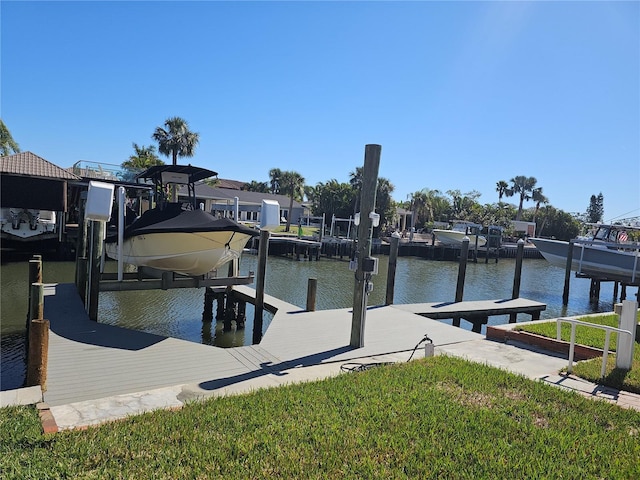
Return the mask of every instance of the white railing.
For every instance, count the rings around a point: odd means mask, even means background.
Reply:
[[[611,333],[614,332],[627,335],[633,340],[634,337],[630,331],[608,326],[590,323],[573,319],[561,318],[557,318],[557,340],[561,340],[561,323],[567,323],[571,324],[571,334],[570,338],[568,373],[572,373],[575,345],[575,336],[576,326],[580,325],[588,327],[601,329],[606,331],[605,341],[603,351],[603,358],[601,370],[601,378],[604,378],[606,371],[607,360],[609,351],[610,337]],[[618,345],[620,345],[620,340],[618,340]]]

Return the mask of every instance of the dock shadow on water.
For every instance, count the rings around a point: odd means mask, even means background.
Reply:
[[[237,328],[234,322],[230,331],[224,331],[222,321],[203,322],[204,288],[127,292],[104,292],[100,294],[98,315],[99,323],[221,347],[251,346],[254,314],[253,305],[247,304],[245,328]],[[300,261],[271,255],[266,264],[265,293],[305,309],[308,278],[317,278],[317,310],[353,307],[354,275],[348,268],[348,261],[323,258],[319,261]],[[25,353],[24,346],[26,315],[28,307],[28,259],[7,260],[4,256],[0,269],[1,304],[0,313],[1,351],[0,388],[4,390],[22,387],[25,375]],[[613,310],[613,287],[603,283],[599,302],[593,305],[589,300],[589,281],[572,277],[569,304],[562,306],[564,271],[539,259],[524,259],[520,296],[547,304],[541,319]],[[455,298],[458,264],[450,261],[436,261],[413,257],[399,257],[397,262],[394,303],[452,302]],[[515,266],[514,259],[502,259],[497,263],[468,263],[463,300],[507,299],[511,296]],[[45,257],[43,263],[43,282],[48,283],[74,283],[75,263],[51,261]],[[373,277],[374,288],[367,301],[369,306],[384,305],[388,257],[380,255],[379,274]],[[240,265],[241,275],[257,269],[257,255],[244,254]],[[491,317],[489,325],[507,323],[509,319],[505,317]],[[268,329],[272,315],[265,311],[262,333]],[[471,329],[471,325],[462,321],[462,328]]]

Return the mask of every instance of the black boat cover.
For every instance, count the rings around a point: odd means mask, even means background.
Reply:
[[[188,233],[218,231],[230,231],[242,233],[252,236],[258,236],[260,231],[247,227],[227,218],[216,219],[213,215],[201,210],[183,210],[181,204],[170,203],[163,210],[155,209],[149,210],[125,229],[124,234],[125,239],[138,235],[171,232],[183,232]],[[106,243],[117,243],[117,235],[111,235],[106,238]]]

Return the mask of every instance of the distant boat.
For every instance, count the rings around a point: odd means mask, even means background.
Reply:
[[[248,241],[253,237],[259,235],[259,231],[247,227],[227,218],[218,219],[206,212],[197,208],[194,190],[194,183],[217,174],[209,170],[191,166],[165,165],[152,167],[137,176],[141,179],[152,179],[156,187],[156,194],[160,196],[157,207],[146,212],[124,229],[124,239],[122,247],[122,261],[137,266],[144,266],[191,276],[199,276],[216,269],[233,260],[239,258]],[[170,184],[188,184],[189,198],[188,202],[167,202],[165,198]],[[105,251],[110,258],[118,259],[117,235],[112,235],[105,240]]]
[[[573,247],[572,253],[571,270],[576,273],[608,280],[617,281],[630,285],[640,285],[640,243],[628,241],[628,230],[639,230],[635,227],[619,225],[610,225],[600,224],[597,228],[592,238],[580,237],[572,241]],[[550,264],[566,269],[569,248],[569,242],[549,239],[531,238],[531,241]]]
[[[441,244],[449,246],[460,246],[465,237],[469,237],[469,246],[475,248],[477,238],[477,247],[484,247],[487,241],[485,236],[481,235],[482,225],[470,222],[456,221],[453,225],[452,229],[433,229],[432,232]]]

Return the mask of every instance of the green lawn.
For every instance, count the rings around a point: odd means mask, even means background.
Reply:
[[[637,341],[634,348],[634,353],[632,369],[628,372],[615,368],[615,355],[609,355],[604,379],[600,377],[602,362],[602,357],[580,362],[574,365],[572,373],[587,380],[607,386],[640,394],[640,345]],[[578,325],[576,329],[576,343],[602,349],[605,342],[605,331]],[[516,329],[552,338],[557,338],[557,327],[555,321],[518,325]],[[587,316],[580,318],[581,321],[614,327],[618,327],[618,314]],[[567,323],[563,323],[561,327],[561,339],[568,342],[570,338],[571,326]],[[612,333],[610,340],[610,350],[615,351],[617,342],[617,334]],[[637,318],[640,320],[640,313]]]
[[[450,478],[454,479],[537,478],[623,479],[640,478],[640,412],[584,398],[574,393],[498,369],[443,355],[344,375],[326,380],[259,391],[251,394],[189,404],[179,411],[159,411],[81,431],[43,435],[35,410],[27,406],[0,409],[0,472],[3,479],[93,478],[170,479],[226,478],[251,479],[292,478],[317,479],[379,479]]]

